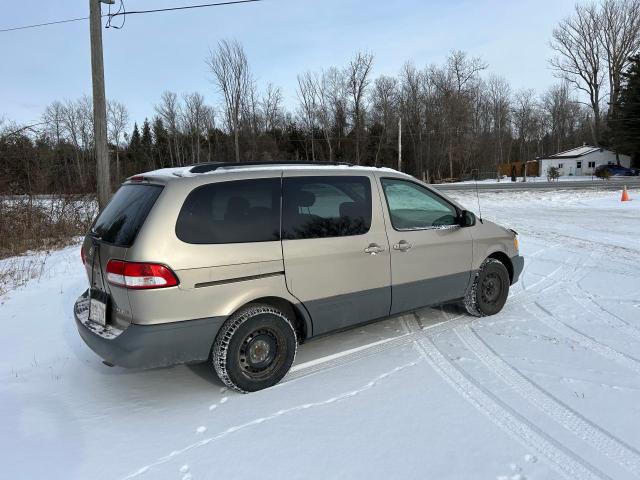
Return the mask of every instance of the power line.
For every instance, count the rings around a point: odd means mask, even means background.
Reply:
[[[158,9],[131,11],[119,11],[113,14],[107,14],[101,16],[105,17],[112,17],[126,15],[141,14],[165,12],[184,10],[210,7],[259,2],[263,0],[235,0],[233,1],[229,1],[194,5],[190,5],[178,7],[173,7]],[[0,29],[0,33],[4,33],[9,32],[36,28],[82,21],[89,20],[88,16],[82,17],[47,22],[36,24],[26,25],[15,27],[4,28]]]
[[[230,1],[193,5],[177,7],[173,7],[157,9],[143,10],[121,12],[117,12],[111,16],[127,15],[140,14],[153,13],[174,11],[183,10],[202,8],[208,7],[230,5],[248,3],[253,3],[263,1],[261,0],[234,0]]]
[[[63,20],[47,22],[38,24],[34,24],[30,25],[15,27],[0,29],[0,33],[15,31],[35,28],[54,25],[75,22],[81,21],[90,19],[87,17],[78,17],[80,18],[75,18]]]

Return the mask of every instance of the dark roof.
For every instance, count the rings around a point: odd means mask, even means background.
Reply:
[[[602,150],[600,147],[597,147],[588,145],[584,145],[565,151],[561,152],[548,156],[540,158],[542,159],[566,159],[577,158],[585,156],[597,151]]]

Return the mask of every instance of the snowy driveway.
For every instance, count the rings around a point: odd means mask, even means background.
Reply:
[[[79,339],[71,313],[73,302],[86,284],[77,247],[56,252],[48,258],[42,278],[0,298],[1,347],[0,352],[0,457],[4,478],[123,479],[301,478],[542,479],[640,478],[640,194],[631,191],[636,200],[621,205],[615,192],[571,191],[563,192],[482,192],[483,214],[519,231],[526,264],[520,283],[514,286],[504,311],[493,317],[473,319],[454,307],[427,309],[303,344],[293,371],[278,387],[244,396],[225,390],[205,365],[148,371],[133,371],[106,367]],[[456,192],[451,195],[472,209],[477,203],[472,193]]]

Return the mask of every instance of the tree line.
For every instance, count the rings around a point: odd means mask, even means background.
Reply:
[[[223,40],[204,59],[221,100],[219,104],[208,105],[202,92],[163,92],[148,119],[131,119],[125,104],[108,101],[108,128],[114,185],[133,174],[147,170],[212,161],[299,160],[323,162],[343,161],[361,165],[398,167],[399,143],[402,148],[402,170],[426,181],[439,181],[467,176],[476,170],[494,176],[499,164],[533,159],[587,143],[613,148],[624,153],[639,154],[636,110],[638,98],[629,92],[638,71],[638,57],[632,57],[640,51],[640,0],[605,0],[599,4],[577,5],[573,14],[559,23],[549,43],[555,55],[549,61],[560,81],[539,95],[531,89],[514,90],[505,78],[489,72],[487,63],[462,51],[452,51],[442,64],[419,66],[407,61],[395,76],[375,75],[375,56],[369,52],[356,52],[347,64],[298,73],[295,102],[285,103],[282,89],[272,84],[259,85],[252,73],[247,53],[239,42]],[[95,192],[95,163],[93,155],[93,121],[91,99],[85,96],[80,99],[54,102],[47,106],[37,125],[20,125],[0,120],[0,193]]]

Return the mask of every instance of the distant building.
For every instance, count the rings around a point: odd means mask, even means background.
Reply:
[[[562,152],[543,158],[538,158],[539,172],[540,177],[546,177],[549,167],[557,167],[561,176],[575,175],[576,176],[594,174],[597,167],[601,165],[616,164],[616,153],[610,150],[592,146],[586,145]],[[631,163],[631,156],[619,154],[620,165],[629,168]]]

